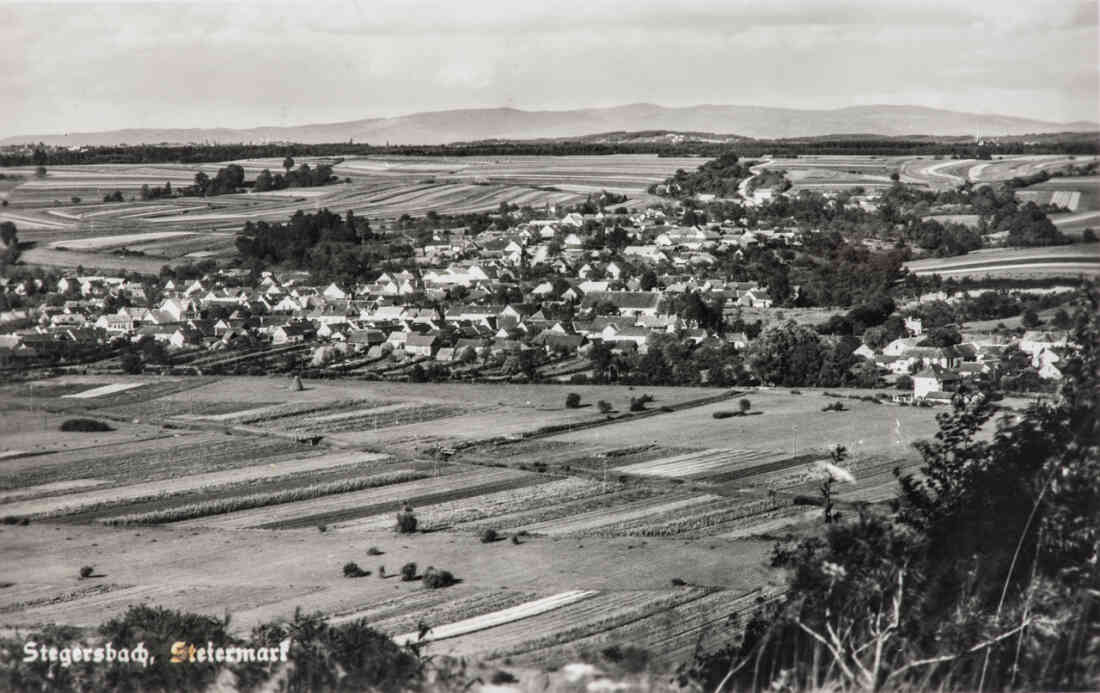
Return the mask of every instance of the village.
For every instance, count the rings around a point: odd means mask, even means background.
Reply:
[[[716,269],[717,258],[787,252],[802,246],[805,232],[796,228],[743,228],[732,222],[679,225],[657,206],[626,216],[624,207],[616,212],[616,251],[603,247],[605,213],[566,212],[473,233],[468,228],[436,229],[399,269],[383,271],[368,284],[312,284],[310,272],[213,267],[191,279],[166,269],[157,281],[135,274],[115,276],[70,272],[18,280],[0,278],[0,290],[7,298],[0,325],[15,326],[0,337],[0,367],[19,373],[57,366],[81,372],[171,373],[176,375],[302,373],[315,377],[353,377],[419,381],[434,380],[608,382],[616,378],[615,358],[640,358],[656,341],[673,339],[686,347],[749,350],[761,331],[793,319],[813,325],[824,321],[828,311],[778,308],[768,286],[758,281],[730,281]],[[892,388],[895,401],[948,402],[960,383],[998,376],[1006,349],[1012,347],[1026,354],[1032,382],[1055,383],[1061,375],[1056,364],[1067,343],[1064,329],[961,328],[958,344],[931,343],[913,305],[938,300],[949,304],[962,296],[927,292],[899,309],[905,330],[885,343],[853,345],[852,358],[862,363],[860,386]],[[729,376],[737,384],[773,385],[745,367]],[[703,369],[675,384],[713,384],[717,380]],[[867,195],[851,204],[874,206]]]

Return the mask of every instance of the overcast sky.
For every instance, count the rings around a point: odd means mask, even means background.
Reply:
[[[527,109],[563,109],[647,102],[677,107],[703,103],[823,108],[871,104],[912,104],[1057,121],[1099,120],[1098,0],[801,0],[681,0],[604,2],[600,0],[389,2],[249,2],[12,4],[0,2],[0,135],[54,133],[138,127],[239,127],[317,123],[465,107],[511,106]]]

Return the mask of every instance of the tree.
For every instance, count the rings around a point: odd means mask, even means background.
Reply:
[[[18,241],[17,236],[17,227],[12,221],[4,221],[0,223],[0,242],[9,247],[16,245]]]
[[[1082,243],[1097,243],[1097,236],[1095,232],[1092,228],[1086,228],[1082,233]]]
[[[750,411],[751,407],[751,402],[747,398],[743,398],[739,400],[739,411],[741,415],[746,415]]]
[[[283,167],[288,174],[295,165],[295,161],[293,157],[287,156],[283,162]]]
[[[1021,319],[1021,323],[1025,328],[1032,329],[1040,325],[1041,321],[1036,311],[1029,307],[1022,315]]]
[[[769,329],[759,336],[749,347],[748,358],[750,366],[762,382],[782,386],[802,386],[815,384],[826,352],[816,331],[809,327],[789,321],[783,325]]]
[[[1052,323],[1055,328],[1061,330],[1069,329],[1072,325],[1072,321],[1067,311],[1063,308],[1059,308],[1055,313],[1052,319]]]
[[[581,397],[578,393],[572,392],[567,394],[566,398],[565,403],[566,408],[573,409],[579,408],[581,404]]]
[[[945,326],[932,329],[923,340],[919,342],[919,346],[940,347],[949,347],[961,343],[962,339],[961,335],[957,329]]]
[[[895,385],[896,389],[900,391],[913,391],[913,381],[911,376],[907,374],[902,374],[897,377]]]
[[[35,176],[38,178],[43,178],[47,176],[47,171],[46,166],[40,165],[35,168]]]

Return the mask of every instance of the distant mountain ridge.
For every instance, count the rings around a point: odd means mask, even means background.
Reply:
[[[0,140],[0,145],[40,142],[52,145],[95,145],[217,142],[228,143],[286,141],[301,143],[329,143],[353,141],[357,143],[430,145],[493,139],[508,140],[567,138],[619,131],[675,131],[701,133],[730,133],[722,137],[771,139],[859,133],[887,136],[920,135],[959,136],[980,134],[985,137],[1060,132],[1100,132],[1100,123],[1081,121],[1061,123],[1001,115],[965,113],[918,106],[857,106],[828,110],[807,110],[754,106],[704,105],[685,107],[668,107],[642,103],[614,107],[551,111],[528,111],[511,108],[462,109],[417,113],[395,117],[282,127],[187,129],[129,129],[97,132],[9,136]]]

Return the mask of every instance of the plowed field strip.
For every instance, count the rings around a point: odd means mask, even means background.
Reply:
[[[433,628],[426,636],[426,640],[442,640],[480,631],[536,616],[592,597],[600,593],[593,590],[575,590],[561,593],[516,606]],[[413,632],[400,635],[393,638],[397,644],[402,645],[419,640],[419,633]]]
[[[446,476],[385,487],[254,509],[179,523],[175,526],[208,526],[224,528],[244,528],[248,527],[277,528],[307,527],[323,523],[327,524],[342,519],[396,511],[401,502],[411,502],[414,508],[425,503],[417,500],[438,495],[467,491],[473,494],[479,493],[496,484],[506,484],[536,476],[510,470],[477,471],[452,474]]]
[[[710,501],[723,499],[723,497],[709,494],[700,494],[669,502],[655,504],[651,501],[645,501],[613,510],[604,509],[571,517],[567,519],[553,520],[532,524],[522,528],[531,533],[555,536],[578,532],[657,514]]]
[[[213,486],[319,470],[387,458],[385,454],[356,452],[341,452],[326,455],[268,465],[256,465],[227,471],[198,474],[177,478],[72,494],[49,498],[4,504],[3,509],[5,514],[21,516],[72,512],[82,507],[104,503],[112,503],[162,494],[170,494]]]

